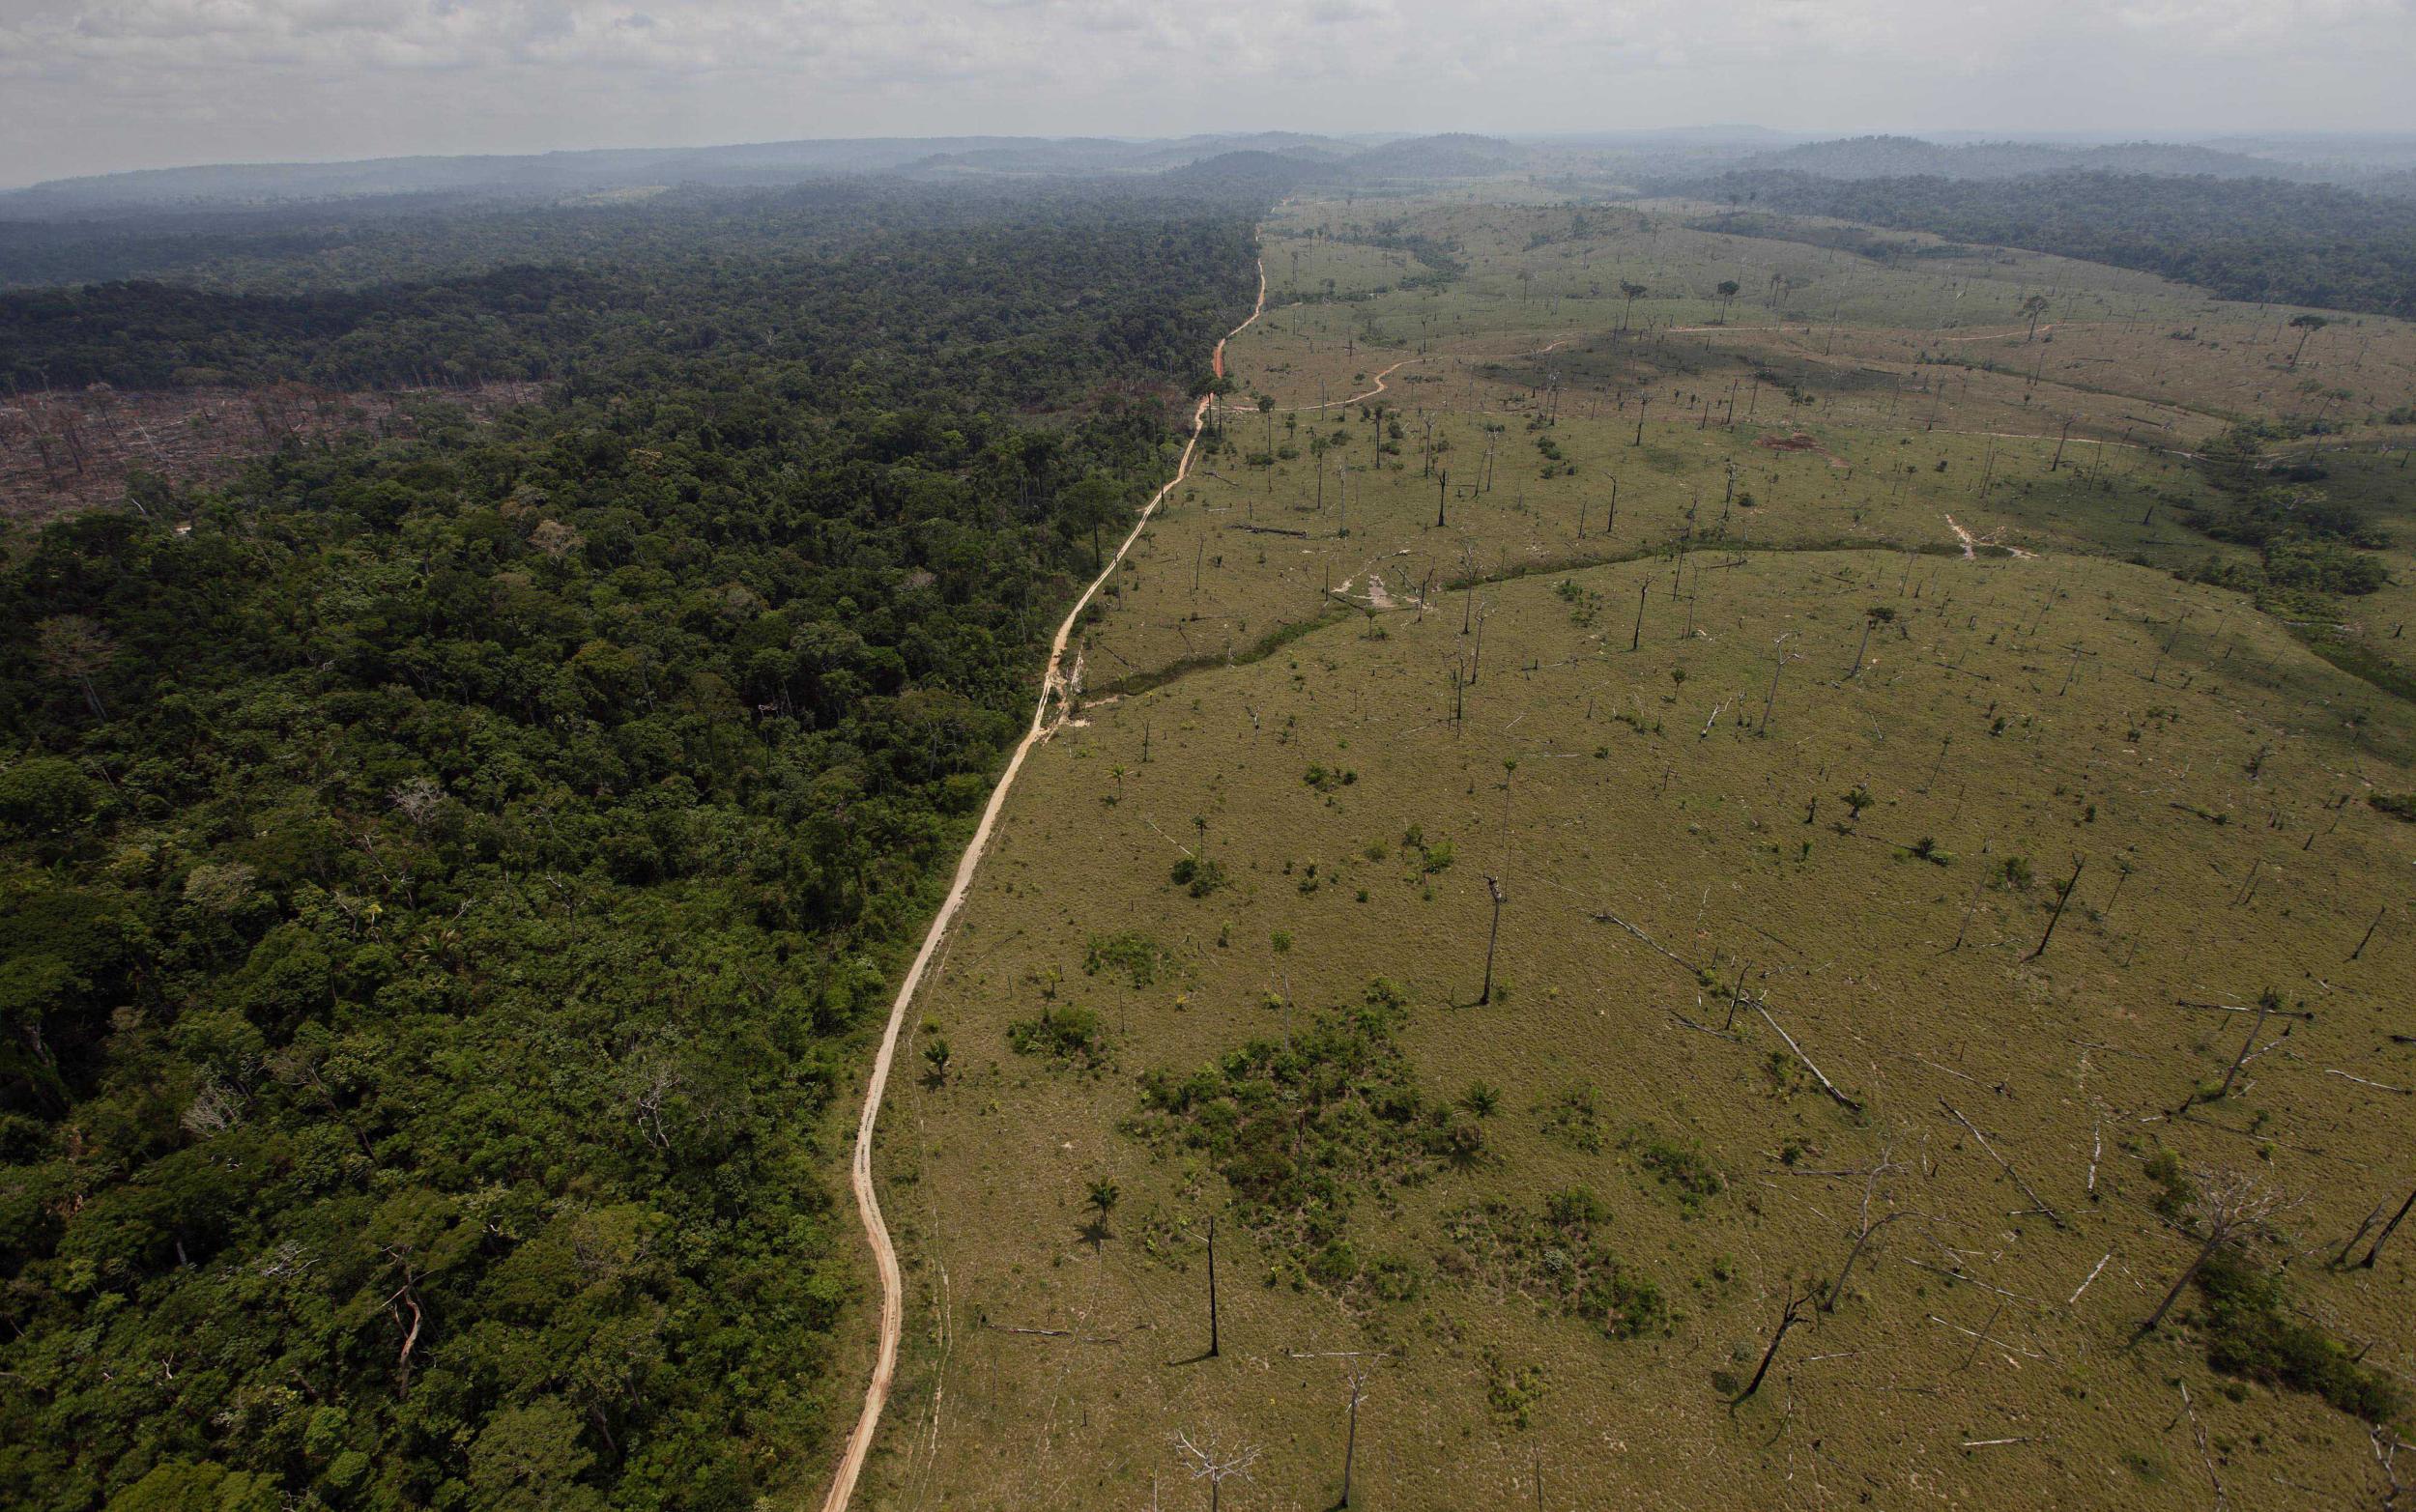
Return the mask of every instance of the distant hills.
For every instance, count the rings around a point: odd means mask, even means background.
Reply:
[[[2291,177],[2290,164],[2202,146],[2148,142],[2075,147],[2018,141],[1946,145],[1908,136],[1871,136],[1803,144],[1746,160],[1740,169],[1804,172],[1826,178],[1851,179],[1932,175],[1953,179],[1999,179],[2060,171],[2091,171],[2224,177]]]
[[[1288,132],[1255,132],[1150,141],[994,136],[808,140],[688,149],[618,149],[508,156],[392,157],[331,163],[274,163],[159,169],[58,180],[0,194],[0,218],[48,219],[180,209],[216,209],[397,196],[540,199],[668,185],[758,186],[825,177],[865,175],[1016,177],[1159,173],[1235,154],[1256,154],[1333,169],[1369,152],[1371,143]]]
[[[992,178],[1179,174],[1178,182],[1251,181],[1295,185],[1478,177],[1517,170],[1535,161],[1538,150],[1500,138],[1463,134],[1345,138],[1269,130],[1171,139],[971,137],[806,140],[691,149],[618,149],[509,156],[393,157],[342,162],[225,165],[151,170],[58,180],[0,194],[0,220],[58,220],[173,211],[214,211],[382,198],[544,200],[657,186],[761,186],[820,178],[868,175]]]
[[[368,202],[542,202],[672,185],[756,187],[835,177],[983,178],[1174,175],[1170,182],[1272,187],[1375,185],[1526,172],[1635,182],[1721,171],[1797,173],[1839,181],[1931,176],[1956,181],[2008,180],[2065,171],[2283,180],[2416,199],[2416,138],[2235,138],[2213,144],[1937,141],[1897,134],[1808,141],[1756,127],[1724,127],[1510,138],[1464,133],[1338,136],[1284,131],[1212,133],[1170,139],[988,136],[816,139],[696,148],[613,149],[524,155],[389,157],[342,162],[221,165],[151,170],[58,180],[0,194],[0,221],[59,221],[343,202],[356,214]]]
[[[1926,176],[1957,181],[2006,180],[2059,173],[2100,173],[2236,180],[2261,178],[2302,184],[2329,184],[2369,193],[2416,198],[2416,139],[2400,140],[2394,153],[2387,138],[2344,143],[2364,151],[2328,153],[2320,137],[2294,142],[2243,141],[2223,145],[2137,142],[2083,145],[2015,141],[1944,144],[1912,136],[1878,135],[1805,143],[1740,158],[1729,165],[1740,173],[1798,173],[1817,178],[1851,181]],[[2319,156],[2310,161],[2276,154],[2287,146]]]

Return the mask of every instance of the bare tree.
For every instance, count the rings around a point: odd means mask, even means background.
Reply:
[[[1345,1379],[1348,1389],[1348,1421],[1340,1495],[1337,1506],[1347,1509],[1351,1504],[1357,1418],[1369,1372],[1366,1361],[1354,1357],[1346,1363]]]
[[[2185,1222],[2200,1239],[2200,1247],[2156,1309],[2136,1331],[2134,1344],[2155,1330],[2191,1281],[2223,1247],[2239,1244],[2269,1227],[2275,1214],[2289,1205],[2278,1192],[2262,1187],[2250,1179],[2230,1173],[2199,1173],[2198,1191],[2185,1212]]]
[[[1218,1512],[1221,1502],[1221,1486],[1228,1478],[1250,1479],[1249,1472],[1260,1456],[1260,1450],[1254,1446],[1228,1448],[1210,1436],[1204,1445],[1195,1443],[1184,1433],[1175,1434],[1176,1450],[1189,1469],[1192,1480],[1207,1479],[1211,1488],[1210,1512]]]
[[[1209,1218],[1206,1241],[1207,1258],[1206,1272],[1210,1338],[1206,1354],[1207,1357],[1216,1358],[1220,1354],[1219,1312],[1216,1274],[1216,1218],[1211,1214]]]
[[[2075,870],[2059,890],[2055,909],[2039,943],[2028,956],[2024,957],[2026,961],[2036,958],[2045,953],[2085,864],[2085,857],[2076,857]]]
[[[105,666],[115,647],[109,636],[96,621],[77,613],[45,618],[38,627],[38,653],[47,671],[76,685],[95,718],[107,718],[107,711],[92,677]]]
[[[1873,631],[1879,624],[1893,621],[1897,615],[1893,606],[1874,606],[1866,610],[1866,627],[1854,665],[1849,673],[1849,681],[1858,678],[1862,670],[1869,639]]]
[[[1890,1160],[1893,1137],[1882,1149],[1878,1159],[1867,1173],[1860,1205],[1857,1234],[1846,1259],[1820,1305],[1822,1312],[1832,1312],[1855,1265],[1873,1234],[1898,1219],[1914,1215],[1906,1210],[1893,1210],[1874,1221],[1871,1211],[1880,1184],[1887,1173],[1901,1168]]]
[[[2402,1204],[2398,1211],[2376,1238],[2359,1266],[2363,1269],[2373,1269],[2376,1263],[2380,1249],[2407,1215],[2411,1208],[2416,1208],[2416,1191],[2412,1191],[2408,1199]]]
[[[442,785],[431,777],[419,776],[408,780],[390,790],[389,801],[393,808],[422,839],[448,800]]]
[[[1492,911],[1482,986],[1477,1006],[1484,1006],[1489,1004],[1493,984],[1493,970],[1501,911],[1506,899],[1506,893],[1499,879],[1489,874],[1484,879],[1490,894]]]
[[[1802,1297],[1790,1295],[1780,1321],[1754,1375],[1740,1394],[1729,1401],[1731,1412],[1757,1393],[1788,1331],[1801,1320],[1803,1305],[1812,1298],[1808,1289]]]
[[[2402,1487],[2398,1475],[2395,1463],[2397,1451],[2411,1447],[2399,1438],[2395,1431],[2379,1424],[2369,1425],[2372,1447],[2377,1469],[2385,1480],[2385,1489],[2379,1504],[2380,1512],[2396,1512]]]

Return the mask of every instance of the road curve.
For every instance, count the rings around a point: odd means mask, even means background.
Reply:
[[[1030,727],[1013,753],[960,860],[950,887],[900,985],[873,1066],[856,1131],[850,1170],[850,1184],[880,1278],[881,1299],[877,1358],[862,1408],[823,1502],[823,1512],[847,1512],[893,1384],[902,1330],[903,1288],[897,1256],[877,1199],[872,1168],[875,1130],[906,1012],[964,900],[1010,790],[1028,753],[1056,730],[1069,712],[1064,657],[1082,613],[1119,565],[1162,501],[1188,476],[1200,428],[1214,395],[1201,396],[1175,473],[1146,503],[1116,552],[1081,594],[1054,635]],[[1212,358],[1214,372],[1222,377],[1224,343],[1260,318],[1265,306],[1266,279],[1261,258],[1257,300],[1251,315],[1217,343]]]

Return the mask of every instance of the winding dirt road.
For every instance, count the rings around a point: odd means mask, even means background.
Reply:
[[[823,1512],[847,1512],[894,1381],[902,1327],[903,1290],[898,1259],[877,1201],[872,1168],[875,1129],[906,1015],[967,893],[1010,790],[1027,755],[1063,724],[1071,712],[1070,680],[1063,660],[1082,613],[1119,565],[1161,503],[1189,474],[1202,422],[1214,396],[1202,396],[1194,410],[1192,435],[1183,448],[1175,474],[1147,502],[1118,549],[1074,605],[1054,635],[1031,724],[999,778],[955,872],[949,890],[899,987],[871,1073],[856,1132],[849,1182],[880,1278],[881,1299],[877,1358],[862,1408],[823,1503]],[[1222,377],[1224,344],[1263,315],[1267,282],[1262,259],[1259,264],[1259,289],[1252,314],[1218,342],[1212,358],[1215,374]]]

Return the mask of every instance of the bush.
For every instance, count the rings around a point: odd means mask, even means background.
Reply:
[[[2202,1319],[2209,1365],[2228,1374],[2321,1397],[2335,1408],[2367,1422],[2380,1424],[2395,1418],[2405,1407],[2404,1394],[2386,1378],[2362,1368],[2337,1341],[2288,1315],[2281,1275],[2259,1269],[2245,1253],[2220,1248],[2200,1270],[2197,1282],[2205,1303]]]
[[[1176,862],[1171,870],[1171,881],[1185,888],[1194,899],[1205,898],[1230,884],[1220,863],[1186,856]]]
[[[1109,969],[1128,978],[1134,988],[1145,988],[1153,984],[1165,953],[1154,938],[1142,932],[1127,930],[1112,934],[1092,936],[1087,943],[1083,970],[1093,976]]]
[[[1419,1181],[1465,1153],[1475,1122],[1425,1097],[1395,1037],[1402,1011],[1374,1005],[1356,1012],[1328,1012],[1285,1041],[1258,1040],[1186,1076],[1156,1069],[1141,1077],[1141,1110],[1126,1127],[1133,1134],[1199,1151],[1233,1188],[1240,1219],[1264,1240],[1289,1249],[1312,1279],[1325,1283],[1343,1257],[1332,1247],[1346,1238],[1349,1212],[1357,1196]]]
[[[1647,1125],[1630,1129],[1623,1143],[1662,1184],[1677,1188],[1682,1209],[1689,1213],[1699,1211],[1704,1200],[1724,1190],[1724,1178],[1695,1145],[1679,1143]]]
[[[1006,1033],[1011,1047],[1018,1054],[1043,1056],[1091,1067],[1104,1064],[1107,1054],[1100,1016],[1089,1009],[1045,1007],[1039,1017],[1012,1022]]]
[[[1621,1261],[1600,1241],[1596,1231],[1610,1220],[1610,1209],[1586,1188],[1568,1188],[1548,1198],[1541,1214],[1497,1198],[1484,1198],[1446,1216],[1445,1229],[1458,1250],[1451,1265],[1502,1290],[1514,1291],[1559,1314],[1586,1319],[1612,1339],[1627,1339],[1667,1327],[1670,1309],[1655,1281]]]

